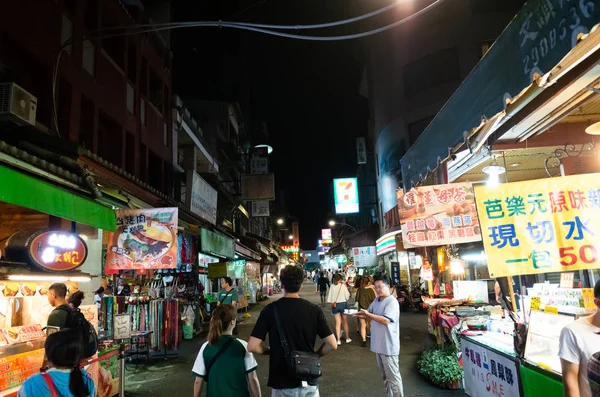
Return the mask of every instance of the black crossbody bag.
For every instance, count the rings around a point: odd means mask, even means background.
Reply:
[[[205,382],[208,383],[209,379],[209,374],[212,367],[221,355],[232,345],[236,338],[232,337],[223,345],[221,347],[213,357],[206,367],[206,369]]]
[[[286,338],[284,331],[280,323],[278,312],[275,304],[273,304],[273,310],[275,322],[277,327],[281,343],[285,358],[289,366],[297,378],[304,381],[310,381],[320,377],[322,374],[320,358],[318,354],[313,352],[306,352],[294,350],[291,350]]]

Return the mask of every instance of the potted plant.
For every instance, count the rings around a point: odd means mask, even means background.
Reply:
[[[418,363],[419,372],[427,378],[434,384],[441,387],[451,389],[460,389],[461,385],[461,380],[463,376],[463,370],[459,363],[455,352],[453,348],[445,349],[429,349],[424,351]]]

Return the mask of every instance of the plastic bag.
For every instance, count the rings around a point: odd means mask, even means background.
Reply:
[[[185,325],[193,325],[195,320],[195,315],[192,306],[188,306],[183,310],[181,318]]]

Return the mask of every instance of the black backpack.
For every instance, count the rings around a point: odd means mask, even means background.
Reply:
[[[90,322],[85,317],[79,308],[68,308],[64,306],[61,306],[56,309],[68,311],[66,326],[66,328],[76,329],[79,330],[83,341],[83,351],[82,358],[88,358],[93,356],[98,350],[98,337],[96,331]]]

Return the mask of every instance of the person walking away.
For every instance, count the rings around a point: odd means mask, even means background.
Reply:
[[[82,302],[85,298],[85,296],[83,292],[78,290],[79,291],[76,291],[72,294],[70,294],[67,300],[67,303],[72,307],[70,308],[76,309],[80,306]]]
[[[347,308],[347,302],[350,296],[350,294],[345,284],[344,285],[342,275],[338,273],[334,277],[334,285],[329,289],[328,303],[331,303],[332,307],[332,313],[335,318],[335,328],[337,344],[341,346],[341,329],[343,323],[343,329],[345,333],[347,344],[351,343],[350,335],[348,329],[348,320],[344,313]]]
[[[399,323],[400,311],[398,301],[390,295],[390,283],[388,278],[384,276],[376,276],[374,283],[375,291],[377,296],[368,309],[359,311],[356,316],[371,322],[371,351],[376,353],[376,360],[384,381],[387,397],[403,397],[403,385],[399,367],[398,356],[400,351],[399,334]]]
[[[71,329],[65,329],[48,335],[45,342],[45,353],[48,360],[49,368],[45,373],[35,374],[25,381],[18,392],[16,397],[50,397],[54,396],[71,397],[91,397],[96,395],[96,389],[93,381],[85,371],[80,369],[79,362],[82,357],[83,345],[79,331]]]
[[[336,341],[328,325],[322,310],[317,306],[299,297],[299,292],[302,286],[302,269],[292,265],[287,265],[280,273],[280,280],[284,290],[284,296],[277,301],[266,306],[261,312],[249,339],[248,346],[249,351],[256,354],[269,355],[269,371],[268,386],[272,388],[272,397],[319,397],[318,379],[303,381],[297,378],[286,357],[275,317],[275,312],[290,351],[314,352],[317,335],[323,340],[323,344],[315,352],[322,357],[337,349]],[[263,347],[262,343],[269,334],[270,348]]]
[[[356,301],[358,304],[358,310],[367,310],[375,299],[376,295],[373,285],[373,280],[371,276],[361,278],[361,285],[356,295]],[[360,323],[360,334],[362,339],[361,346],[366,347],[367,345],[367,335],[370,335],[370,328],[371,330],[370,322],[363,318],[357,318]]]
[[[321,272],[319,278],[317,282],[317,290],[320,294],[321,301],[321,305],[324,306],[326,301],[327,291],[330,286],[329,279],[325,276],[323,272]]]
[[[313,277],[313,281],[316,285],[318,282],[319,278],[323,276],[323,272],[318,273],[320,272],[315,271]]]
[[[62,283],[55,283],[50,286],[47,298],[49,303],[55,308],[50,314],[47,321],[47,326],[57,327],[59,330],[65,328],[66,328],[69,314],[73,308],[66,302],[67,286]]]
[[[194,397],[200,397],[206,384],[206,397],[261,397],[260,384],[256,372],[258,365],[252,353],[248,352],[248,347],[245,341],[233,337],[232,332],[236,323],[236,313],[232,305],[223,304],[216,308],[211,318],[208,337],[208,341],[203,344],[195,361],[192,371],[195,377],[194,388]]]
[[[562,369],[564,393],[565,397],[593,397],[588,378],[588,365],[591,358],[594,354],[600,351],[600,304],[600,280],[595,284],[594,291],[594,302],[597,308],[593,315],[576,320],[564,327],[561,332],[559,346],[559,354]]]

